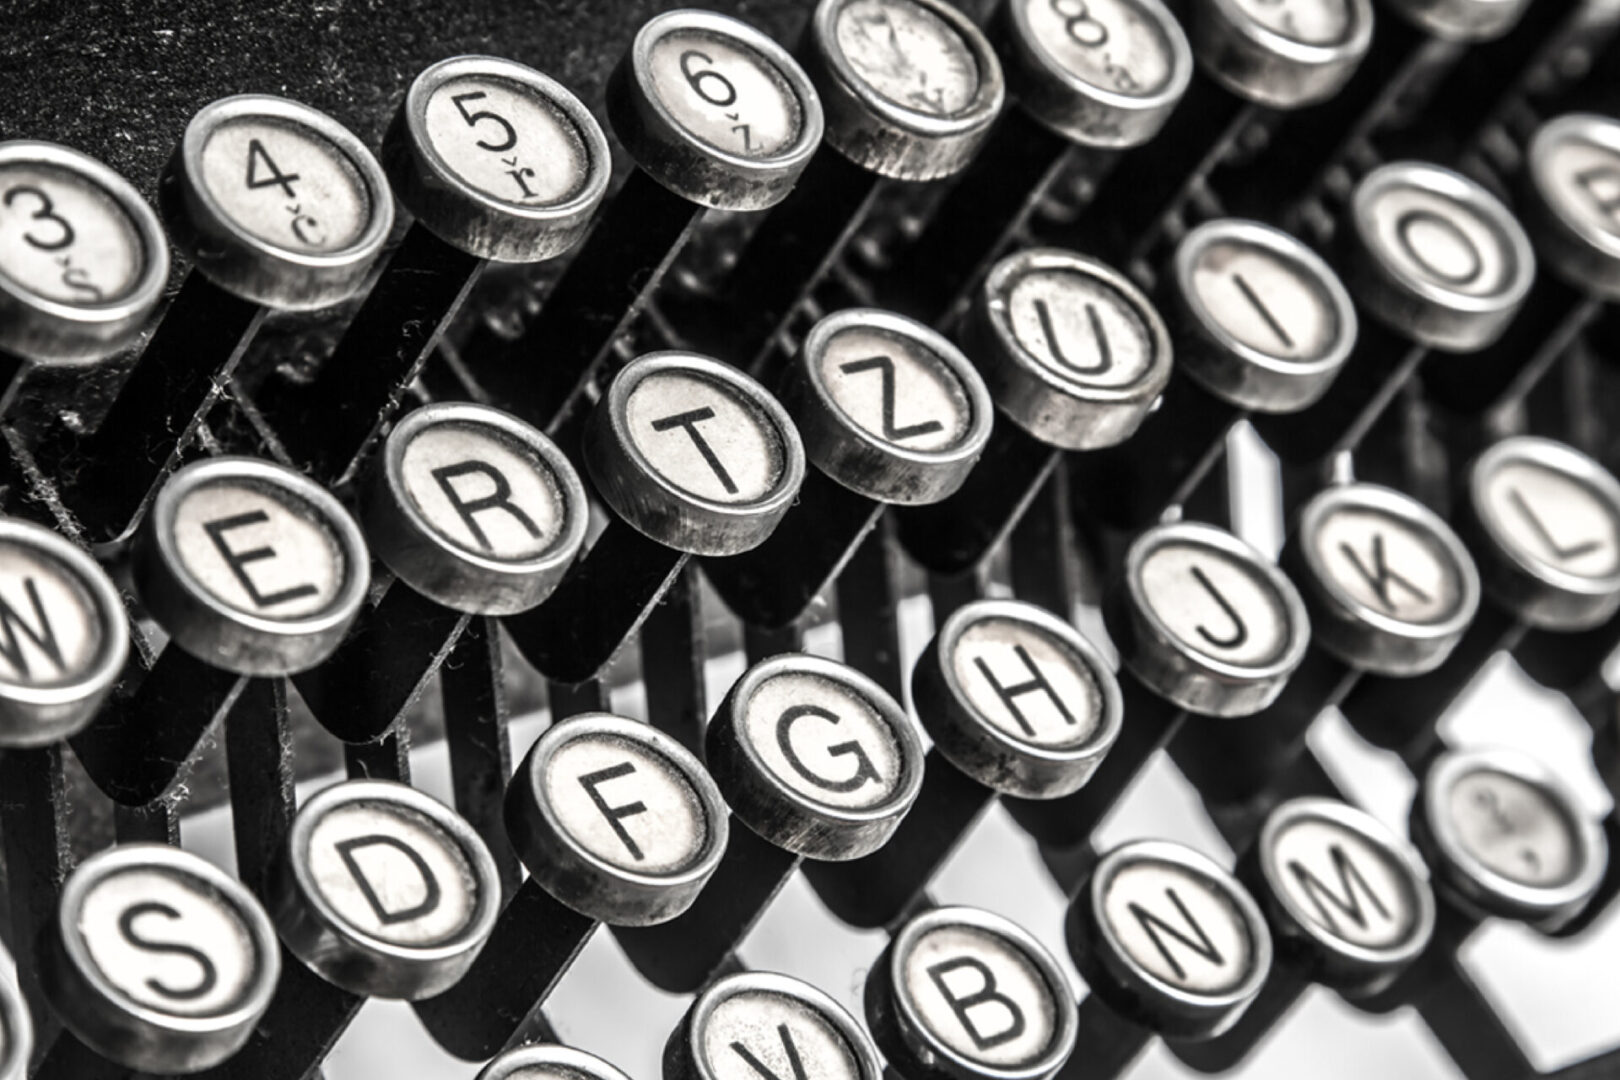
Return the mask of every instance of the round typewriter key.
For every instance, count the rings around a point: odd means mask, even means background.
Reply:
[[[882,176],[918,181],[948,176],[961,170],[980,148],[1003,104],[1005,89],[1000,63],[982,32],[954,6],[941,0],[822,0],[813,18],[809,72],[821,96],[826,115],[826,141],[855,163]]]
[[[1362,180],[1352,196],[1350,286],[1375,317],[1420,343],[1451,352],[1469,352],[1484,348],[1500,336],[1527,296],[1535,273],[1534,255],[1524,231],[1508,210],[1479,184],[1461,175],[1428,163],[1402,162],[1379,167]]]
[[[486,1064],[475,1080],[629,1080],[619,1069],[594,1055],[566,1046],[551,1044],[525,1045],[505,1052]]]
[[[486,846],[465,820],[437,801],[407,785],[377,780],[356,780],[329,786],[309,800],[295,817],[272,884],[270,904],[280,936],[290,950],[324,978],[353,993],[415,1000],[435,995],[455,984],[475,959],[491,933],[501,904],[498,870]]]
[[[1352,76],[1366,54],[1372,39],[1373,13],[1369,0],[1199,0],[1192,10],[1192,47],[1208,71],[1221,83],[1243,98],[1274,108],[1291,109],[1318,103],[1334,95]]]
[[[26,1080],[34,1045],[33,1026],[27,1003],[11,978],[0,978],[0,1080]],[[9,964],[10,958],[0,948],[0,954]]]
[[[222,1062],[242,1046],[269,1005],[280,974],[280,954],[271,922],[255,898],[239,883],[197,856],[166,845],[134,844],[114,847],[88,858],[68,877],[43,946],[41,980],[53,1008],[75,1035],[100,1054],[132,1069],[162,1074],[197,1072]]]
[[[887,841],[917,798],[923,779],[923,747],[914,723],[901,706],[873,680],[842,664],[802,654],[783,654],[753,665],[728,693],[707,730],[705,759],[732,811],[752,830],[779,847],[811,858],[842,861],[867,855]]]
[[[1583,814],[1570,791],[1541,763],[1515,751],[1489,749],[1446,753],[1431,764],[1412,807],[1411,834],[1435,875],[1437,890],[1469,913],[1521,920],[1551,932],[1580,912],[1599,886],[1609,858],[1604,833],[1595,821]]]
[[[714,782],[694,756],[669,737],[642,723],[602,713],[585,713],[552,725],[528,755],[506,795],[506,822],[515,850],[536,880],[553,896],[579,913],[616,925],[641,926],[667,921],[689,907],[718,864],[726,847],[728,826],[725,804]]]
[[[177,244],[209,279],[232,293],[268,307],[310,309],[334,304],[352,295],[366,279],[393,226],[393,199],[381,167],[358,138],[327,115],[294,101],[266,95],[241,95],[215,101],[195,114],[164,174],[162,208]]]
[[[1515,437],[1493,444],[1472,464],[1468,479],[1469,522],[1480,535],[1474,547],[1487,594],[1531,625],[1554,630],[1586,629],[1602,623],[1620,607],[1620,483],[1592,459],[1561,443],[1534,437]]]
[[[957,768],[998,792],[1029,799],[1054,798],[1072,793],[1084,784],[1118,737],[1123,707],[1117,682],[1098,651],[1068,624],[1030,603],[983,599],[953,611],[927,647],[912,672],[912,697],[936,748]]]
[[[1180,369],[1218,397],[1240,407],[1261,412],[1293,412],[1310,405],[1326,392],[1351,354],[1358,326],[1352,301],[1335,273],[1301,242],[1280,230],[1255,222],[1226,219],[1206,223],[1189,232],[1175,250],[1171,279],[1176,315],[1177,362]]]
[[[1038,440],[1063,449],[1086,450],[1116,445],[1134,433],[1161,394],[1170,377],[1172,352],[1168,332],[1154,307],[1126,277],[1100,262],[1058,249],[1029,249],[1002,259],[991,269],[974,307],[976,341],[972,354],[999,409]]]
[[[1056,1074],[1074,1050],[1078,1027],[1072,992],[1054,958],[1022,928],[993,913],[962,906],[932,909],[905,922],[867,977],[866,996],[867,1021],[884,1056],[908,1078],[940,1077],[955,1080],[1043,1080]]]
[[[383,157],[400,200],[426,228],[455,247],[484,258],[509,262],[533,262],[553,257],[571,249],[582,236],[607,188],[611,163],[606,138],[592,115],[574,95],[555,81],[519,63],[488,56],[460,56],[435,63],[416,77],[384,142]]]
[[[177,471],[159,491],[134,548],[135,584],[143,603],[182,649],[221,668],[247,675],[289,675],[314,667],[334,651],[361,608],[369,583],[369,559],[358,527],[332,495],[299,473],[262,460],[225,456],[199,461]]]
[[[0,346],[37,362],[92,360],[129,344],[161,297],[169,271],[167,242],[155,215],[130,184],[102,163],[69,148],[44,142],[0,142]]]
[[[72,735],[87,724],[120,675],[128,652],[127,618],[118,591],[94,559],[55,532],[24,521],[0,518],[0,746],[42,747]]]
[[[1191,79],[1193,68],[1191,49],[1179,24],[1160,0],[1009,0],[1002,16],[1007,29],[1008,83],[1034,118],[1070,140],[1093,147],[1126,148],[1144,143],[1157,133],[1180,100]]]
[[[1213,716],[1245,716],[1259,711],[1274,701],[1306,653],[1310,627],[1304,604],[1291,582],[1249,545],[1227,531],[1204,524],[1185,522],[1151,528],[1132,543],[1126,555],[1123,588],[1116,591],[1105,608],[1110,631],[1121,650],[1122,662],[1151,689],[1188,711]]]
[[[1442,39],[1469,42],[1479,42],[1503,36],[1513,28],[1529,5],[1530,0],[1393,0],[1390,6],[1410,22],[1426,32]]]
[[[1302,957],[1315,978],[1351,989],[1381,984],[1416,959],[1429,942],[1435,923],[1435,904],[1426,869],[1415,852],[1370,815],[1335,799],[1308,797],[1283,802],[1268,814],[1256,843],[1254,865],[1258,873],[1245,879],[1264,900],[1280,950],[1292,950]]]
[[[770,535],[793,501],[804,476],[804,450],[792,421],[779,403],[754,380],[711,358],[668,350],[644,355],[621,370],[587,422],[583,459],[600,494],[613,509],[644,535],[678,550],[701,555],[734,555],[759,545]]]
[[[490,615],[506,615],[531,609],[547,598],[573,561],[584,540],[588,515],[584,489],[572,466],[553,443],[529,425],[499,410],[473,404],[437,403],[412,411],[391,432],[365,490],[362,519],[371,549],[395,573],[420,592],[452,609]]]
[[[1065,925],[1071,954],[1088,987],[1116,1012],[1156,1032],[1186,1038],[1214,1037],[1235,1022],[1262,987],[1272,963],[1272,940],[1258,906],[1237,880],[1203,854],[1171,842],[1148,840],[1128,843],[1104,855],[1073,900]]]
[[[960,488],[989,440],[993,410],[984,382],[961,352],[934,331],[904,316],[869,308],[841,310],[816,322],[782,388],[782,402],[798,426],[809,460],[842,485],[869,498],[887,503],[920,504],[938,502]]]
[[[1412,497],[1377,485],[1358,483],[1329,487],[1306,504],[1282,561],[1301,590],[1309,616],[1313,641],[1344,662],[1379,675],[1412,676],[1437,668],[1462,638],[1478,608],[1481,589],[1473,560],[1449,525]]]
[[[607,106],[617,135],[639,164],[671,191],[699,205],[728,210],[761,210],[777,204],[791,190],[823,137],[823,114],[819,98],[805,73],[786,51],[760,31],[736,19],[713,12],[685,9],[663,13],[644,23],[610,81]]]
[[[1552,119],[1537,130],[1528,147],[1526,177],[1531,230],[1540,256],[1554,271],[1578,289],[1595,291],[1610,299],[1620,299],[1620,121],[1593,114],[1571,114]]]
[[[799,980],[778,974],[745,972],[718,979],[698,997],[670,1038],[664,1053],[664,1080],[759,1080],[763,1076],[801,1076],[824,1080],[879,1080],[883,1069],[875,1048],[856,1020],[823,992]]]

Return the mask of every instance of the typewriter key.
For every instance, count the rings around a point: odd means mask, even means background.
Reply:
[[[1620,606],[1620,483],[1592,459],[1561,443],[1535,437],[1515,437],[1495,443],[1476,459],[1468,474],[1467,536],[1479,561],[1485,591],[1492,599],[1534,627],[1564,631],[1591,628],[1607,620]]]
[[[155,214],[127,181],[99,162],[70,148],[43,142],[0,142],[0,346],[34,362],[91,361],[128,345],[161,297],[169,271],[168,246]]]
[[[1368,51],[1372,39],[1373,13],[1369,0],[1202,0],[1193,6],[1191,35],[1194,51],[1214,78],[1241,97],[1275,108],[1288,109],[1315,104],[1332,96],[1350,79]]]
[[[1620,299],[1620,121],[1592,114],[1569,114],[1550,121],[1537,130],[1528,147],[1526,162],[1528,224],[1537,243],[1538,253],[1551,269],[1578,290],[1590,290],[1610,299]]]
[[[504,412],[473,404],[439,403],[416,409],[392,430],[364,492],[362,520],[372,551],[395,573],[420,592],[454,610],[503,616],[533,608],[548,597],[579,551],[585,536],[588,514],[583,486],[571,465],[554,444],[530,426]]]
[[[391,230],[395,209],[387,180],[373,156],[352,133],[325,114],[297,102],[267,95],[241,95],[214,101],[194,115],[164,173],[162,210],[177,244],[205,276],[225,290],[257,304],[286,309],[314,309],[348,298],[364,283]]]
[[[887,1060],[908,1080],[938,1077],[953,1080],[1043,1080],[1054,1075],[1075,1049],[1077,1023],[1073,992],[1055,959],[1023,929],[1003,917],[975,908],[952,907],[931,909],[905,922],[867,976],[865,1001],[868,1025]]]
[[[1391,7],[1407,20],[1425,32],[1447,41],[1480,42],[1500,37],[1512,30],[1529,5],[1530,0],[1393,0]]]
[[[867,854],[886,843],[915,800],[923,778],[923,748],[915,724],[898,703],[870,679],[844,664],[801,654],[785,654],[755,664],[732,688],[707,729],[705,758],[726,801],[748,827],[773,844],[796,853],[823,860],[850,860]]]
[[[1158,132],[1185,92],[1193,73],[1193,56],[1183,31],[1166,7],[1157,0],[1009,0],[1002,13],[1008,53],[1008,81],[1024,108],[1040,122],[1074,142],[1096,147],[1127,148],[1146,142]]]
[[[555,81],[519,63],[488,56],[460,56],[438,62],[417,75],[384,141],[382,156],[400,200],[423,225],[449,244],[483,258],[508,262],[535,262],[562,254],[577,244],[607,189],[611,162],[606,138],[594,118],[572,93]]]
[[[1280,804],[1266,817],[1250,860],[1239,870],[1246,884],[1257,893],[1268,912],[1279,952],[1302,962],[1311,977],[1335,986],[1364,991],[1387,981],[1422,954],[1435,928],[1435,904],[1426,869],[1418,855],[1369,814],[1336,799],[1305,797]]]
[[[1524,921],[1551,932],[1577,915],[1599,886],[1609,860],[1606,838],[1598,823],[1583,813],[1570,790],[1542,763],[1513,751],[1490,749],[1448,752],[1432,762],[1412,806],[1411,837],[1434,872],[1437,892],[1475,918],[1496,916]]]
[[[245,675],[290,675],[316,666],[335,650],[363,604],[369,583],[369,558],[358,527],[332,494],[293,470],[257,459],[225,456],[196,462],[176,472],[161,489],[137,537],[134,552],[134,582],[143,603],[183,650],[216,666]]]
[[[619,1069],[594,1055],[566,1046],[551,1044],[522,1046],[502,1053],[480,1071],[475,1080],[629,1080]]]
[[[65,882],[56,915],[42,943],[41,977],[46,996],[69,1029],[96,1052],[132,1069],[164,1074],[201,1071],[230,1057],[246,1042],[269,1004],[280,974],[280,953],[269,917],[245,887],[196,855],[165,845],[136,844],[114,847],[86,859]]]
[[[1171,275],[1178,368],[1219,398],[1239,407],[1262,412],[1290,412],[1309,406],[1326,392],[1351,354],[1358,324],[1351,299],[1333,271],[1301,242],[1286,233],[1257,222],[1224,219],[1200,225],[1185,236],[1175,251]]]
[[[726,847],[728,828],[726,806],[712,779],[695,757],[673,740],[645,724],[603,713],[586,713],[555,724],[535,744],[508,790],[505,819],[515,851],[538,883],[569,908],[604,922],[629,926],[651,925],[673,918],[689,907],[715,870]]]
[[[1005,95],[1000,63],[983,34],[959,9],[941,0],[821,0],[811,23],[808,71],[819,92],[826,114],[826,141],[847,158],[872,173],[904,180],[929,180],[957,173],[974,157],[1000,111]]]
[[[0,978],[0,1080],[26,1080],[34,1043],[34,1032],[28,1006],[17,986],[10,978]],[[11,959],[0,949],[0,955],[9,964]]]
[[[0,518],[0,677],[0,747],[42,747],[74,734],[88,722],[121,674],[129,648],[127,617],[117,589],[93,558],[55,532],[20,520]]]
[[[1028,603],[986,599],[958,608],[942,625],[913,669],[912,690],[918,713],[940,753],[956,767],[996,791],[1028,799],[1051,798],[1072,793],[1084,784],[1120,733],[1122,708],[1118,683],[1097,650],[1064,621]]]
[[[282,939],[290,950],[325,979],[352,993],[413,1000],[435,995],[457,982],[485,945],[500,909],[500,886],[494,861],[485,845],[462,818],[436,800],[404,784],[375,780],[355,780],[330,786],[306,802],[295,817],[270,887],[269,904]]]
[[[630,50],[609,79],[608,110],[616,133],[638,163],[671,191],[699,205],[728,210],[760,210],[777,204],[791,189],[822,139],[824,120],[818,95],[800,66],[774,41],[746,23],[717,13],[688,9],[656,15],[641,27]]]
[[[1480,600],[1479,576],[1471,556],[1451,528],[1432,511],[1407,495],[1375,485],[1358,483],[1329,487],[1306,504],[1281,561],[1301,590],[1309,616],[1313,642],[1353,667],[1381,675],[1412,676],[1435,669],[1451,654],[1472,621]]]
[[[1502,204],[1475,181],[1435,165],[1403,161],[1374,169],[1356,188],[1351,201],[1351,251],[1347,279],[1352,291],[1376,318],[1418,342],[1448,352],[1472,352],[1497,340],[1520,307],[1536,273],[1534,256],[1523,229]]]
[[[823,992],[798,980],[780,974],[744,972],[718,979],[697,998],[665,1046],[663,1080],[757,1080],[769,1076],[800,1076],[822,1080],[879,1080],[883,1069],[875,1047],[855,1019]]]
[[[1072,901],[1065,926],[1071,954],[1090,991],[1117,1013],[1162,1035],[1207,1039],[1231,1026],[1261,989],[1272,963],[1272,940],[1258,906],[1237,880],[1203,854],[1170,842],[1147,840],[1126,843],[1103,856]]]
[[[1126,555],[1123,584],[1112,591],[1104,608],[1109,630],[1120,649],[1123,664],[1154,691],[1182,708],[1205,715],[1229,717],[1250,715],[1274,701],[1304,657],[1309,639],[1309,622],[1303,602],[1291,582],[1249,545],[1227,531],[1200,523],[1184,522],[1151,528],[1132,543]]]

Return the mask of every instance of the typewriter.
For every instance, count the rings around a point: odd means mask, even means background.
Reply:
[[[653,0],[269,5],[13,3],[0,44],[0,970],[0,1080],[199,1076],[237,1080],[1086,1080],[1115,1077],[1620,1077],[1620,826],[1620,480],[1620,3],[1609,0],[722,0],[703,10]]]

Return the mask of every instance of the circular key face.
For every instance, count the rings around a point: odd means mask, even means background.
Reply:
[[[121,674],[128,652],[127,617],[117,589],[94,559],[55,532],[24,521],[0,518],[0,618],[7,632],[0,636],[0,746],[43,747],[76,733],[88,723]]]
[[[1435,906],[1426,868],[1415,853],[1372,816],[1335,799],[1299,798],[1278,805],[1266,819],[1253,853],[1253,873],[1244,873],[1244,881],[1263,898],[1280,946],[1298,954],[1316,978],[1337,986],[1364,991],[1386,982],[1423,952],[1434,930]]]
[[[1000,916],[974,908],[952,907],[932,909],[907,921],[868,974],[865,1000],[869,1027],[886,1058],[907,1077],[947,1077],[956,1080],[1043,1080],[1057,1073],[1074,1049],[1078,1026],[1072,991],[1054,958],[1024,930]]]
[[[502,1053],[482,1069],[475,1080],[629,1080],[619,1069],[594,1055],[570,1047],[553,1044],[525,1045]]]
[[[760,210],[776,205],[791,190],[822,138],[824,122],[821,103],[808,77],[790,55],[767,36],[740,20],[711,12],[687,9],[662,13],[643,25],[609,81],[608,110],[617,136],[640,165],[669,190],[700,205],[727,210]]]
[[[489,56],[461,56],[435,63],[416,77],[384,141],[383,158],[400,198],[419,222],[448,243],[479,257],[510,262],[532,262],[559,255],[577,244],[607,189],[611,164],[605,135],[587,108],[561,84],[521,64]]]
[[[969,323],[970,351],[1000,411],[1040,441],[1063,449],[1084,450],[1116,445],[1134,433],[1159,397],[1170,377],[1172,357],[1169,333],[1155,308],[1127,278],[1102,263],[1060,249],[1036,248],[1012,254],[995,264],[979,293]]]
[[[126,180],[99,162],[67,147],[39,141],[0,142],[0,346],[37,363],[94,360],[129,344],[163,293],[169,270],[167,242],[152,210]]]
[[[577,555],[585,536],[588,514],[583,486],[562,452],[536,429],[506,413],[485,406],[439,402],[410,412],[392,431],[365,488],[362,519],[372,550],[388,567],[417,590],[453,609],[492,616],[527,611],[547,599]]]
[[[1592,290],[1609,299],[1620,299],[1620,122],[1594,114],[1570,114],[1553,119],[1538,129],[1527,150],[1526,188],[1529,223],[1540,256],[1557,274],[1579,290]]]
[[[1442,519],[1411,497],[1373,484],[1348,484],[1328,488],[1308,502],[1284,551],[1282,564],[1302,591],[1315,642],[1346,663],[1381,675],[1410,676],[1434,669],[1451,653],[1477,612],[1481,590],[1477,569],[1460,539]]]
[[[1172,292],[1174,299],[1178,367],[1216,396],[1242,408],[1267,413],[1293,412],[1312,404],[1327,391],[1349,357],[1357,335],[1357,320],[1350,296],[1330,267],[1293,236],[1256,222],[1227,219],[1207,223],[1192,230],[1181,242],[1173,259]]]
[[[670,1038],[664,1054],[664,1080],[758,1080],[762,1074],[814,1077],[818,1080],[878,1080],[883,1070],[875,1048],[856,1020],[824,993],[796,979],[777,974],[746,972],[720,978],[698,997]]]
[[[1258,906],[1236,879],[1204,855],[1175,843],[1148,840],[1128,843],[1104,855],[1073,901],[1065,924],[1071,954],[1088,987],[1118,1013],[1164,1035],[1204,1039],[1218,1034],[1232,1025],[1260,991],[1273,959],[1271,938]]]
[[[533,747],[507,792],[506,823],[514,848],[537,882],[564,904],[585,915],[616,925],[641,926],[667,921],[686,911],[718,865],[727,843],[728,825],[726,807],[714,782],[692,754],[651,726],[603,713],[589,713],[554,724]]]
[[[1535,258],[1523,229],[1502,204],[1477,183],[1449,170],[1423,163],[1403,162],[1382,166],[1366,176],[1355,189],[1351,204],[1352,242],[1349,283],[1357,298],[1379,319],[1417,342],[1454,353],[1476,351],[1497,340],[1525,299],[1535,274]]]
[[[166,845],[130,844],[105,850],[84,861],[67,880],[43,947],[41,980],[53,1007],[73,1033],[98,1053],[132,1069],[163,1074],[196,1072],[224,1061],[244,1044],[271,1001],[280,972],[280,954],[271,922],[255,898],[239,883],[196,855]]]
[[[901,706],[875,682],[846,665],[801,654],[785,654],[754,664],[731,689],[707,730],[705,759],[733,812],[755,832],[780,847],[819,860],[848,860],[865,855],[885,844],[916,799],[923,777],[923,746],[913,722]]]
[[[1491,749],[1449,752],[1432,763],[1412,808],[1411,833],[1435,874],[1437,886],[1450,901],[1477,915],[1519,919],[1551,932],[1580,912],[1600,884],[1608,859],[1607,842],[1599,825],[1581,812],[1573,795],[1552,772],[1536,760],[1513,751]]]
[[[1116,680],[1097,650],[1068,624],[1034,605],[1015,601],[985,600],[965,605],[950,615],[920,657],[912,675],[912,697],[936,748],[955,766],[997,792],[1024,798],[1041,799],[1067,795],[1083,786],[1116,739],[1121,725],[1121,698]]]
[[[1268,107],[1288,109],[1314,104],[1332,96],[1351,78],[1367,51],[1372,38],[1373,14],[1369,0],[1200,0],[1193,8],[1192,31],[1193,49],[1208,71],[1236,94]]]
[[[1120,648],[1123,663],[1156,692],[1187,710],[1210,716],[1246,716],[1272,703],[1303,658],[1309,641],[1309,622],[1303,602],[1291,582],[1250,546],[1227,531],[1203,524],[1182,522],[1149,529],[1133,542],[1126,556],[1124,584],[1112,593],[1105,608],[1109,629]]]
[[[1532,625],[1555,630],[1575,630],[1599,625],[1620,607],[1620,483],[1592,459],[1561,443],[1534,437],[1515,437],[1495,443],[1476,459],[1469,472],[1467,534],[1479,561],[1486,592],[1496,601]]]
[[[349,297],[363,284],[393,225],[393,199],[383,172],[363,143],[329,116],[296,102],[266,95],[244,95],[217,100],[195,114],[165,172],[160,191],[162,210],[179,247],[219,286],[250,301],[278,308],[309,309],[330,305]]]
[[[1531,0],[1392,0],[1391,7],[1411,23],[1433,36],[1453,41],[1478,42],[1503,36],[1514,28]]]
[[[627,521],[650,538],[691,554],[721,556],[749,550],[768,538],[796,496],[804,474],[804,450],[793,423],[781,405],[754,380],[711,358],[683,352],[660,352],[644,355],[621,370],[588,420],[583,459],[600,495]]]
[[[180,647],[211,664],[245,675],[294,674],[315,666],[334,651],[359,612],[369,585],[369,559],[358,526],[332,495],[300,473],[259,459],[224,456],[196,462],[177,471],[160,490],[134,544],[134,579],[141,601]]]
[[[1148,141],[1158,132],[1182,96],[1192,76],[1193,62],[1190,46],[1179,24],[1160,0],[1009,0],[1002,14],[1009,51],[1008,81],[1023,105],[1037,120],[1074,142],[1097,147],[1128,148]]]
[[[478,955],[491,932],[500,907],[499,871],[485,845],[464,819],[434,799],[406,785],[376,780],[355,780],[330,786],[305,803],[295,818],[272,883],[270,902],[281,938],[293,953],[329,982],[357,994],[417,1000],[445,991],[459,980]]]
[[[813,20],[809,71],[826,109],[826,140],[854,163],[882,175],[910,181],[935,179],[961,171],[981,146],[1005,100],[1005,88],[1000,64],[984,34],[954,6],[941,0],[821,0]]]
[[[958,490],[988,442],[994,409],[982,379],[962,353],[937,333],[915,321],[890,312],[857,307],[826,316],[813,326],[781,387],[782,402],[798,426],[809,459],[842,486],[882,502],[915,505],[936,502]]]

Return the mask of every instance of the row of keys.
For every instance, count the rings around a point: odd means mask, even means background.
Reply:
[[[195,115],[164,173],[160,203],[174,239],[205,275],[255,304],[297,309],[332,305],[360,287],[392,227],[394,196],[437,236],[478,258],[527,262],[561,255],[579,240],[607,188],[610,154],[601,128],[573,94],[543,75],[500,58],[460,57],[437,63],[415,79],[383,143],[382,163],[333,119],[291,101],[253,95],[222,99]],[[766,36],[733,19],[698,11],[668,12],[642,26],[612,82],[608,110],[627,149],[663,184],[694,203],[735,210],[764,209],[783,199],[823,138],[865,169],[909,180],[955,173],[973,156],[1003,104],[1001,64],[983,34],[949,5],[933,0],[825,0],[812,20],[806,69]],[[128,342],[159,298],[169,267],[158,221],[128,184],[84,155],[48,144],[16,142],[0,153],[8,255],[0,265],[7,316],[1,343],[30,359],[67,360],[103,355]],[[1078,143],[1133,146],[1156,133],[1190,81],[1192,52],[1173,18],[1154,0],[1027,0],[1005,7],[1012,80],[1025,108]],[[1210,0],[1197,6],[1192,31],[1197,54],[1219,78],[1256,100],[1292,108],[1329,96],[1355,70],[1371,38],[1371,10],[1365,0],[1290,0],[1282,5]],[[1445,36],[1477,40],[1507,31],[1523,8],[1523,1],[1397,4],[1404,15]]]
[[[1336,799],[1302,796],[1271,809],[1234,875],[1200,853],[1166,841],[1136,840],[1101,855],[1074,896],[1065,924],[1071,954],[1091,993],[1114,1015],[1173,1039],[1207,1039],[1232,1027],[1278,963],[1357,997],[1384,989],[1429,945],[1438,901],[1472,917],[1508,917],[1555,929],[1591,898],[1607,863],[1603,834],[1541,765],[1515,754],[1486,750],[1447,753],[1430,767],[1412,811],[1413,850],[1372,817]],[[351,993],[422,1000],[451,988],[477,959],[496,921],[501,889],[492,858],[469,826],[441,804],[405,785],[367,780],[339,783],[313,796],[296,816],[263,904],[229,876],[192,854],[161,845],[120,845],[89,858],[69,876],[41,947],[43,985],[52,1006],[79,1040],[126,1067],[169,1074],[204,1070],[235,1054],[269,1006],[281,974],[278,941],[323,978]],[[768,1030],[790,1043],[806,1018],[831,1027],[847,1066],[813,1073],[872,1080],[880,1051],[903,1076],[1051,1077],[1088,1034],[1060,966],[1026,931],[987,911],[933,907],[902,921],[869,975],[866,1013],[877,1046],[821,993],[777,975],[720,977],[698,997],[672,1043],[671,1075],[730,1076],[721,1058],[751,1031]],[[508,801],[513,840],[538,881],[567,906],[626,925],[679,913],[709,876],[725,842],[724,813],[697,761],[640,723],[603,715],[561,721],[530,752]],[[1,988],[4,1075],[29,1056],[30,1024],[11,986]],[[781,682],[774,709],[820,672],[767,676]],[[785,1050],[817,1055],[829,1047],[812,1039]],[[497,1077],[530,1050],[491,1063]],[[832,750],[871,743],[866,730]]]

